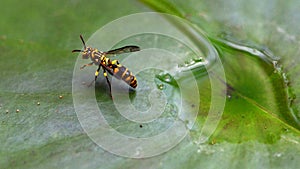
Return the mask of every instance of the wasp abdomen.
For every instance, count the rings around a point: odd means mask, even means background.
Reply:
[[[118,67],[114,68],[113,71],[115,77],[119,79],[121,79],[129,85],[134,88],[138,87],[137,86],[137,82],[135,77],[126,67],[118,65]]]

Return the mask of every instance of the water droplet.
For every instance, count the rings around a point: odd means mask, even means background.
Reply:
[[[286,85],[289,85],[289,81],[287,76],[286,73],[282,73],[282,76],[284,81]]]
[[[172,79],[170,74],[165,74],[164,79],[166,82],[171,82],[171,78]]]
[[[229,94],[227,94],[227,98],[230,99],[233,97]]]
[[[212,145],[216,144],[216,140],[214,139],[212,139],[210,143]]]
[[[141,155],[142,147],[137,147],[136,150],[135,156],[140,156]]]
[[[197,142],[198,146],[199,145],[206,142],[208,139],[208,138],[204,136],[200,136],[200,137]]]
[[[159,90],[161,90],[165,89],[165,85],[163,84],[159,84],[158,87]]]
[[[199,58],[194,58],[194,61],[197,62],[202,62],[203,61],[203,57],[197,57]]]
[[[19,113],[21,111],[18,109],[16,109],[16,113]]]
[[[185,61],[184,64],[185,67],[189,66],[189,61]]]
[[[6,114],[10,113],[9,112],[9,110],[6,110]]]
[[[190,60],[189,63],[189,65],[191,65],[195,63],[195,60]]]
[[[194,125],[194,121],[188,121],[186,125],[187,129],[192,130],[192,129]]]
[[[272,61],[274,67],[276,68],[278,63],[278,61]]]
[[[281,157],[282,155],[282,153],[276,153],[275,152],[274,157]]]

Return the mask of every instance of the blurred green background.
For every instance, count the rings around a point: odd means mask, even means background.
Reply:
[[[209,1],[199,0],[182,1],[178,0],[149,0],[137,1],[133,0],[87,1],[76,0],[64,1],[20,1],[12,0],[1,2],[0,29],[0,67],[1,71],[0,94],[0,168],[191,168],[297,168],[300,164],[300,129],[299,116],[300,104],[298,99],[300,95],[299,60],[299,40],[300,2],[296,0],[281,1],[277,0],[224,1],[218,0]],[[227,90],[228,97],[223,115],[217,129],[206,144],[198,145],[194,143],[198,138],[201,125],[205,120],[210,104],[209,79],[204,76],[198,78],[201,97],[200,111],[195,125],[186,138],[175,148],[159,156],[145,159],[130,159],[117,156],[103,150],[91,141],[81,128],[74,109],[72,99],[72,74],[77,55],[72,54],[71,50],[83,47],[78,37],[81,33],[87,38],[102,26],[120,17],[139,12],[156,11],[177,15],[192,22],[204,32],[218,51],[225,69],[227,85],[232,86]]]

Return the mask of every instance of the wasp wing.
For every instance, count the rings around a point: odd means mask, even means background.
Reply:
[[[126,46],[119,48],[115,49],[105,52],[104,52],[106,56],[113,55],[115,55],[125,53],[140,51],[140,47],[136,46]]]

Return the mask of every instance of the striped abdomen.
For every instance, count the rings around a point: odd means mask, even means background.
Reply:
[[[135,77],[126,67],[119,65],[118,64],[116,68],[113,68],[113,74],[117,79],[121,79],[129,85],[134,88],[138,87],[137,86],[137,81]]]

